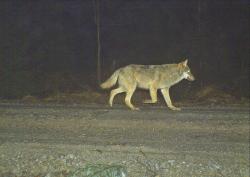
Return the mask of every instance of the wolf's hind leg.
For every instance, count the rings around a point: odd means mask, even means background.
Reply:
[[[163,95],[165,101],[168,107],[172,110],[180,110],[182,109],[174,106],[173,105],[171,99],[169,95],[169,88],[163,88],[165,89],[161,89],[161,91]]]
[[[151,100],[144,100],[144,103],[156,103],[157,101],[157,89],[153,87],[150,87],[149,92],[150,90],[150,94]]]
[[[133,110],[139,110],[139,108],[135,107],[134,106],[131,102],[131,98],[136,88],[136,84],[134,87],[128,89],[126,92],[125,102],[128,107]]]
[[[120,93],[125,92],[125,91],[122,87],[118,87],[118,88],[112,90],[110,94],[109,103],[109,104],[112,108],[113,102],[113,100],[116,95]]]

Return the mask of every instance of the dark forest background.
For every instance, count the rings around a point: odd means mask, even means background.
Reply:
[[[159,64],[180,62],[185,58],[189,58],[189,64],[196,79],[195,83],[182,82],[176,89],[175,95],[184,91],[189,94],[194,90],[211,85],[215,85],[223,91],[232,93],[239,97],[249,96],[249,61],[250,33],[249,16],[250,2],[245,0],[123,0],[100,0],[99,9],[100,21],[101,59],[101,79],[105,80],[115,69],[128,64]],[[21,98],[27,95],[42,97],[59,92],[73,92],[87,90],[99,91],[96,74],[97,56],[97,41],[95,17],[95,4],[93,0],[37,0],[33,1],[21,0],[0,0],[0,98],[5,99]]]

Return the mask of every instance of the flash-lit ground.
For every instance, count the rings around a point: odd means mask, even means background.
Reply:
[[[178,112],[171,111],[163,106],[144,105],[140,111],[131,111],[122,105],[116,105],[111,109],[107,105],[91,104],[87,105],[43,104],[34,104],[36,105],[1,103],[0,108],[0,176],[67,176],[90,163],[97,164],[118,164],[123,165],[127,168],[129,177],[158,176],[240,176],[245,177],[249,176],[249,108],[237,106],[213,107],[200,106],[184,107],[182,111]]]

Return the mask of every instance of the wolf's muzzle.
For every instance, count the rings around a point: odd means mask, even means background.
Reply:
[[[195,77],[191,74],[189,74],[187,78],[187,80],[192,81],[196,80],[195,79]]]

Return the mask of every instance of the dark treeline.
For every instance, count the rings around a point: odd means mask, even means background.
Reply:
[[[106,79],[116,68],[132,63],[145,64],[158,64],[178,62],[185,58],[189,58],[189,63],[197,80],[193,87],[201,87],[211,84],[218,84],[229,90],[236,89],[243,95],[247,95],[249,86],[248,76],[249,68],[249,48],[250,44],[249,23],[249,2],[244,0],[193,0],[189,1],[181,0],[137,0],[133,1],[117,0],[100,0],[100,24],[102,80]],[[60,91],[72,91],[89,87],[97,89],[96,74],[96,52],[97,48],[96,39],[96,29],[93,0],[42,0],[38,1],[16,0],[2,0],[0,4],[0,98],[17,98],[27,95],[40,95],[51,92]]]

